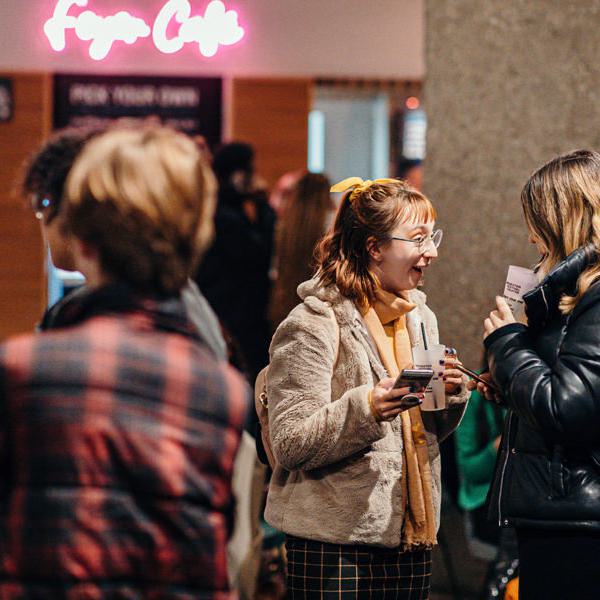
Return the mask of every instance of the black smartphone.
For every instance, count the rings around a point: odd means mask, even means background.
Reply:
[[[455,364],[454,367],[476,381],[482,383],[493,390],[498,392],[496,385],[492,382],[487,381],[483,379],[480,375],[461,364]]]
[[[395,389],[409,386],[411,393],[416,393],[423,392],[427,387],[434,374],[433,369],[403,369],[399,376],[397,378],[393,386]]]

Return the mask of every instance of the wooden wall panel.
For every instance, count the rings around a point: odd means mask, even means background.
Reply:
[[[267,79],[249,78],[235,78],[232,82],[230,92],[230,123],[228,130],[231,139],[251,143],[256,151],[256,163],[257,173],[264,177],[270,185],[274,184],[282,175],[289,171],[306,168],[308,143],[308,115],[311,105],[312,81],[308,79],[271,78]]]
[[[23,161],[50,131],[52,110],[51,91],[51,76],[47,74],[0,73],[0,77],[12,79],[14,96],[14,117],[9,123],[0,123],[0,340],[12,334],[31,331],[40,317],[45,301],[44,251],[38,224],[24,199],[14,192],[16,183],[20,175]]]

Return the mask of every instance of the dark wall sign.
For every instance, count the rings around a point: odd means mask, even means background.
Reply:
[[[11,120],[13,115],[14,103],[12,79],[0,78],[0,122],[7,122]]]
[[[112,120],[123,118],[155,118],[168,125],[192,135],[203,135],[211,146],[218,145],[221,139],[222,99],[222,80],[217,78],[154,77],[144,76],[110,76],[70,75],[54,75],[54,128],[69,126],[97,125]]]

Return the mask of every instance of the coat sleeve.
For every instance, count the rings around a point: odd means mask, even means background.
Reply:
[[[599,305],[596,301],[583,312],[572,317],[560,349],[557,361],[551,368],[535,350],[527,327],[519,324],[507,325],[495,331],[485,341],[491,373],[501,388],[508,406],[531,427],[538,430],[555,443],[565,443],[584,446],[597,445],[600,438],[600,336],[598,328],[600,317]]]
[[[371,412],[368,401],[369,385],[349,389],[339,398],[332,398],[331,382],[339,341],[339,333],[330,315],[315,313],[302,306],[297,309],[280,325],[273,338],[267,383],[269,407],[269,428],[272,450],[278,462],[287,470],[308,470],[332,464],[361,450],[385,436],[389,424],[376,422]]]

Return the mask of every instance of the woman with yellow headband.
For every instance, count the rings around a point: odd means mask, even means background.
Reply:
[[[450,433],[460,421],[467,396],[461,373],[453,367],[456,359],[445,360],[446,404],[443,410],[422,413],[418,405],[407,409],[401,399],[409,393],[409,388],[392,389],[397,375],[404,368],[413,366],[413,348],[423,343],[438,344],[436,317],[425,304],[425,295],[417,290],[430,263],[436,258],[443,232],[434,229],[436,213],[429,199],[403,182],[386,178],[372,182],[351,178],[333,187],[331,191],[346,191],[331,231],[322,240],[317,251],[318,273],[297,289],[302,302],[287,316],[274,335],[266,384],[269,407],[269,431],[272,450],[277,462],[270,485],[265,518],[274,526],[285,532],[288,562],[288,598],[321,598],[331,593],[350,598],[428,599],[432,548],[436,543],[441,498],[438,442]]]

